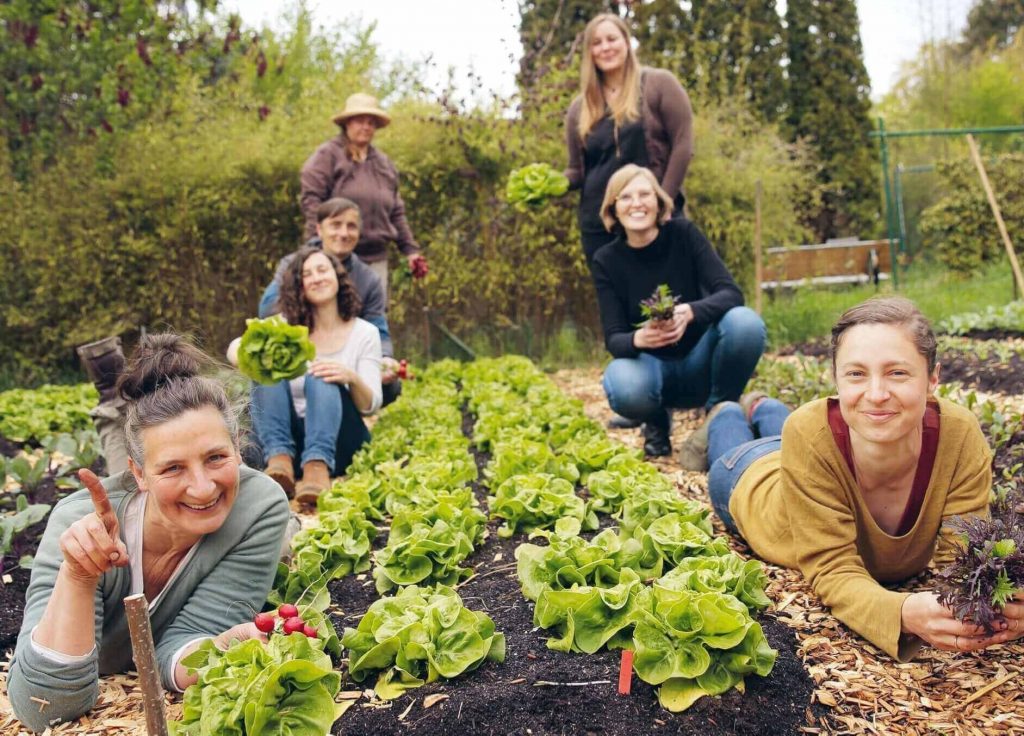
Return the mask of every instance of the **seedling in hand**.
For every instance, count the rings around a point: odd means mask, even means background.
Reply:
[[[658,323],[668,323],[673,319],[675,307],[680,299],[673,295],[667,284],[661,284],[654,291],[650,297],[640,301],[641,315],[659,327]]]

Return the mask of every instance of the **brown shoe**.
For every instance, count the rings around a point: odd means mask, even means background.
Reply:
[[[295,500],[302,504],[315,504],[320,494],[330,486],[331,482],[328,466],[323,461],[315,460],[303,464],[303,477],[296,486]]]
[[[268,476],[278,483],[284,490],[288,498],[293,498],[295,495],[295,483],[293,459],[290,455],[284,454],[277,454],[269,458],[265,472]]]
[[[761,401],[769,397],[766,393],[759,391],[754,391],[742,395],[739,401],[740,406],[743,410],[748,423],[752,423],[752,417],[754,411]]]

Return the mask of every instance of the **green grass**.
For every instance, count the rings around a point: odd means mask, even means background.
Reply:
[[[889,281],[877,289],[872,285],[823,288],[802,288],[774,296],[765,293],[763,314],[768,330],[769,350],[814,339],[827,337],[832,325],[844,310],[876,294],[897,293],[913,300],[934,323],[951,315],[983,310],[990,305],[1001,306],[1013,300],[1012,275],[1008,264],[1000,263],[969,277],[958,276],[937,266],[916,265],[902,273],[898,293]]]

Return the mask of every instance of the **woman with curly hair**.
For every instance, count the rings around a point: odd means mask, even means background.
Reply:
[[[267,459],[266,473],[280,483],[287,493],[303,503],[314,503],[319,493],[329,486],[331,475],[342,471],[370,435],[360,415],[374,413],[381,405],[381,343],[378,328],[357,316],[361,307],[358,295],[339,260],[327,252],[309,247],[299,250],[283,277],[280,297],[283,315],[290,324],[307,325],[317,353],[305,376],[268,386],[253,386],[253,424]],[[296,486],[296,466],[301,465],[302,479]]]

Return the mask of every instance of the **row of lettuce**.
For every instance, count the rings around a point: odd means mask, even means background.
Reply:
[[[658,687],[662,706],[682,711],[702,695],[723,693],[751,674],[769,675],[776,657],[752,615],[769,604],[761,565],[734,555],[725,540],[713,536],[707,507],[681,497],[671,481],[635,452],[612,440],[527,359],[507,356],[465,365],[446,360],[430,366],[380,418],[370,443],[356,455],[345,477],[319,498],[317,522],[294,537],[292,563],[281,565],[269,603],[297,603],[303,618],[315,625],[320,636],[301,645],[309,663],[285,678],[275,674],[301,654],[278,644],[281,661],[273,666],[244,657],[251,685],[242,691],[259,700],[252,708],[239,704],[239,689],[224,687],[225,654],[206,648],[193,659],[201,678],[186,697],[185,718],[176,733],[201,734],[201,706],[245,720],[246,733],[272,690],[277,713],[291,712],[294,698],[311,714],[340,715],[342,707],[328,703],[341,684],[320,657],[344,651],[350,680],[362,684],[373,679],[376,696],[386,700],[439,678],[453,678],[505,657],[505,638],[488,614],[466,608],[456,589],[475,574],[465,563],[485,538],[488,517],[473,490],[474,481],[483,480],[490,519],[502,522],[498,536],[526,533],[545,544],[525,542],[516,547],[517,573],[523,595],[534,603],[534,624],[550,632],[550,649],[584,653],[623,648],[632,649],[637,677]],[[326,618],[329,580],[371,571],[380,598],[338,640]],[[475,419],[471,442],[490,457],[481,478],[463,426],[463,404]],[[373,552],[375,538],[389,520],[386,544]],[[316,671],[319,691],[309,686]],[[312,704],[311,690],[323,696]]]

